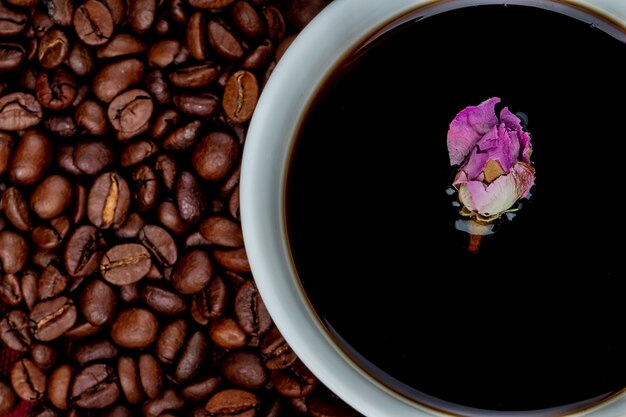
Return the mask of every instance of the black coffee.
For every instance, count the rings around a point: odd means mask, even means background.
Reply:
[[[481,6],[464,8],[410,21],[377,37],[348,57],[331,75],[306,114],[293,152],[286,194],[287,227],[294,260],[303,286],[318,314],[343,349],[368,372],[402,394],[438,408],[470,415],[485,415],[485,410],[512,411],[542,410],[537,415],[573,409],[599,401],[626,387],[626,349],[622,284],[624,278],[623,243],[626,227],[617,198],[623,190],[623,160],[626,150],[621,123],[626,113],[625,44],[591,24],[562,13],[524,6]],[[460,215],[447,191],[457,170],[449,165],[445,138],[449,124],[459,111],[496,95],[514,112],[525,112],[532,137],[536,184],[514,220],[501,222],[498,232],[484,239],[477,255],[468,253],[468,235],[453,226]]]

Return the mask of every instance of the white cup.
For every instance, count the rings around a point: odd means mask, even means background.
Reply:
[[[290,257],[284,221],[284,193],[288,162],[296,131],[310,101],[327,75],[347,53],[382,27],[420,7],[432,14],[471,4],[521,4],[557,10],[567,8],[569,15],[596,25],[626,43],[626,32],[617,29],[626,27],[626,0],[353,0],[335,0],[312,21],[292,44],[276,68],[263,92],[250,126],[243,158],[241,185],[241,216],[248,257],[261,295],[276,324],[294,351],[325,385],[362,414],[371,417],[420,417],[449,415],[403,397],[371,377],[341,351],[328,334],[311,307],[300,285]],[[626,416],[626,389],[591,408],[576,411],[568,416],[605,417]],[[468,410],[467,415],[483,415],[540,416],[546,413],[476,413]],[[579,9],[593,12],[593,19]]]

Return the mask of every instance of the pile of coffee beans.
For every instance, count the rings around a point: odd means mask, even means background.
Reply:
[[[352,416],[357,414],[329,392],[297,358],[274,325],[255,286],[246,255],[240,223],[238,188],[241,156],[247,128],[262,87],[292,39],[329,0],[0,0],[0,313],[0,344],[21,354],[0,382],[0,415],[8,415],[19,404],[32,403],[31,416],[173,417],[204,416],[268,417],[302,415],[319,417]]]

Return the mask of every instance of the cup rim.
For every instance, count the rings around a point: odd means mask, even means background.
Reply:
[[[453,7],[464,0],[334,0],[295,39],[278,64],[263,91],[250,124],[243,155],[240,188],[241,221],[249,261],[260,293],[276,325],[296,354],[328,388],[362,414],[370,416],[408,417],[447,416],[451,414],[408,399],[376,380],[351,359],[332,339],[322,321],[315,312],[298,280],[288,247],[283,196],[289,159],[297,130],[315,93],[335,67],[358,45],[385,26],[414,10],[432,7]],[[584,7],[599,17],[598,25],[626,27],[626,6],[622,15],[611,10],[621,0],[474,0],[472,4],[491,4],[496,3],[544,5],[547,9],[562,6]],[[567,415],[574,416],[588,415],[598,409],[598,417],[616,417],[626,412],[626,396],[622,391],[613,398]],[[507,416],[530,415],[522,412],[506,412]],[[503,415],[487,411],[479,415]],[[356,24],[346,26],[347,17]]]

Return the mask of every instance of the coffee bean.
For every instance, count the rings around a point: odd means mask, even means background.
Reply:
[[[94,100],[89,99],[82,102],[80,106],[76,109],[75,117],[77,125],[83,128],[89,134],[98,136],[103,135],[108,132],[109,128],[107,121],[106,111],[99,103]],[[76,145],[78,147],[82,142]]]
[[[232,168],[236,162],[239,155],[239,146],[236,140],[229,134],[222,132],[213,132],[202,138],[194,150],[192,156],[192,163],[195,170],[203,179],[211,181],[218,181],[224,178]]]
[[[47,342],[56,339],[61,336],[75,324],[77,316],[76,306],[75,308],[73,301],[64,296],[60,296],[46,301],[41,302],[35,305],[31,312],[29,317],[33,325],[33,334],[36,339],[43,342]]]
[[[87,209],[87,190],[84,185],[80,183],[76,183],[74,187],[74,204],[71,217],[72,223],[75,224],[81,223],[86,217]]]
[[[25,266],[28,258],[28,247],[25,239],[20,234],[7,230],[2,230],[0,233],[0,273],[9,274],[15,274],[22,270]]]
[[[6,174],[9,168],[9,163],[14,146],[14,142],[13,137],[8,134],[4,132],[0,132],[0,175]]]
[[[289,21],[292,25],[300,30],[306,26],[323,8],[329,4],[331,0],[291,0],[287,2],[287,16]]]
[[[260,296],[256,287],[252,281],[247,281],[238,289],[235,299],[235,312],[241,327],[249,334],[254,336],[266,333],[272,327],[272,320]]]
[[[193,7],[198,8],[215,10],[216,9],[222,9],[230,5],[235,0],[189,0],[189,4]]]
[[[90,225],[83,225],[78,227],[70,237],[65,247],[64,254],[64,266],[69,275],[74,278],[81,278],[92,274],[98,267],[102,253],[106,244],[99,231],[94,227]]]
[[[248,342],[248,337],[246,333],[238,324],[236,320],[230,317],[222,316],[210,322],[209,335],[214,343],[224,349],[236,349],[244,347]]]
[[[273,327],[265,336],[261,345],[261,352],[264,358],[264,362],[267,369],[274,370],[286,369],[296,361],[297,357],[285,340],[277,328]]]
[[[20,34],[27,27],[27,18],[26,14],[0,2],[0,37],[11,37]]]
[[[218,392],[211,397],[205,406],[205,411],[210,415],[234,417],[252,417],[256,416],[260,401],[257,396],[250,392],[238,389],[227,389]]]
[[[270,39],[275,42],[280,42],[285,35],[286,31],[286,24],[285,19],[281,11],[277,7],[273,6],[265,6],[261,8],[267,24],[268,30],[268,34]]]
[[[233,4],[231,11],[233,20],[238,29],[246,36],[249,38],[254,39],[258,38],[264,35],[265,29],[265,24],[263,19],[251,4],[244,0],[239,0]]]
[[[272,381],[278,392],[287,397],[296,398],[305,397],[311,394],[314,390],[318,382],[316,377],[305,366],[301,361],[297,361],[289,368],[272,375]]]
[[[36,401],[40,399],[45,395],[46,389],[46,376],[37,366],[34,362],[27,358],[22,358],[13,364],[10,373],[11,384],[17,396],[26,401]]]
[[[68,64],[74,73],[79,76],[83,77],[89,74],[94,70],[95,66],[92,50],[80,42],[74,42],[68,58]]]
[[[162,390],[163,386],[163,372],[161,366],[151,354],[142,354],[139,358],[139,373],[141,385],[144,391],[148,397],[153,399],[158,397]]]
[[[13,307],[20,305],[24,299],[22,292],[22,290],[18,276],[14,274],[0,274],[0,299],[4,304],[8,306]]]
[[[153,142],[149,140],[137,140],[126,145],[122,151],[120,157],[120,163],[122,167],[127,167],[138,164],[155,154],[158,150],[158,146]]]
[[[103,364],[94,364],[80,370],[75,376],[71,387],[70,396],[71,402],[78,407],[89,409],[101,409],[115,403],[118,399],[120,394],[117,382],[117,378],[113,370],[110,366]]]
[[[111,341],[104,339],[91,339],[82,343],[75,348],[74,354],[74,358],[79,364],[84,366],[86,364],[97,361],[103,361],[115,358],[119,352],[117,348]]]
[[[75,340],[84,339],[97,334],[103,329],[99,326],[95,326],[86,321],[81,321],[76,324],[69,330],[65,333],[65,337],[69,340]]]
[[[125,396],[128,402],[132,404],[137,404],[143,399],[144,393],[140,380],[138,364],[136,360],[130,357],[123,356],[118,359],[117,368],[120,385]]]
[[[0,321],[0,340],[8,347],[18,352],[24,352],[28,351],[32,342],[30,327],[30,324],[27,316],[22,310],[12,310]]]
[[[189,19],[185,36],[185,47],[196,60],[202,61],[207,57],[206,34],[206,21],[203,14],[200,12],[195,12]]]
[[[323,390],[324,392],[317,393],[309,398],[307,401],[307,409],[312,417],[355,417],[359,415],[335,395],[327,390]]]
[[[169,87],[163,78],[163,74],[160,70],[156,69],[147,73],[145,79],[145,83],[148,90],[159,104],[166,104],[170,102],[170,92]]]
[[[179,259],[174,268],[172,278],[172,282],[175,288],[183,294],[194,294],[200,291],[207,285],[211,278],[213,273],[213,266],[208,254],[201,250],[192,250]]]
[[[107,7],[111,13],[113,20],[116,26],[124,22],[126,7],[124,0],[102,0]]]
[[[103,45],[97,49],[96,54],[97,58],[112,58],[141,53],[147,50],[146,45],[142,40],[131,34],[121,33],[113,36],[107,44]]]
[[[183,220],[188,223],[193,224],[197,222],[202,214],[206,209],[206,195],[202,185],[194,175],[184,170],[180,175],[176,183],[176,200],[179,212]]]
[[[37,54],[37,56],[43,68],[49,69],[56,68],[64,62],[68,56],[70,51],[70,41],[63,31],[56,29],[51,29],[40,39]]]
[[[215,249],[213,252],[214,259],[227,270],[233,272],[237,273],[250,272],[250,267],[245,248],[241,248],[237,249]]]
[[[200,88],[209,86],[218,78],[221,69],[218,64],[208,63],[204,64],[177,68],[172,72],[170,73],[169,78],[172,84],[180,88]]]
[[[113,17],[110,11],[104,4],[97,0],[88,0],[78,7],[73,17],[73,24],[77,35],[85,44],[94,46],[106,43],[112,36],[114,29],[114,24]]]
[[[260,70],[265,67],[271,61],[274,54],[274,46],[270,40],[266,39],[261,43],[253,50],[249,53],[241,64],[241,68],[243,69],[255,71],[256,70]]]
[[[158,206],[157,216],[160,224],[164,226],[175,234],[179,235],[185,233],[189,227],[189,224],[184,221],[181,217],[176,204],[169,201],[165,201]]]
[[[228,305],[228,297],[229,293],[226,284],[221,276],[217,276],[201,291],[193,296],[191,311],[193,319],[200,324],[205,325],[210,321],[222,315],[225,311]]]
[[[96,175],[114,162],[114,154],[111,146],[106,140],[101,140],[97,141],[81,141],[74,147],[73,156],[74,165],[83,173],[89,175]]]
[[[59,358],[59,354],[56,349],[52,346],[47,344],[41,343],[35,343],[31,345],[30,355],[32,360],[36,363],[38,367],[44,371],[51,369],[55,365]]]
[[[221,369],[223,375],[230,383],[246,389],[254,390],[259,389],[267,383],[268,379],[268,374],[264,367],[261,359],[259,355],[252,352],[239,350],[228,353],[222,362]]]
[[[209,376],[193,381],[185,386],[181,391],[181,395],[186,399],[195,402],[197,402],[205,400],[220,387],[222,380],[220,376]]]
[[[158,320],[152,313],[147,310],[139,308],[133,308],[121,312],[113,324],[111,330],[111,336],[115,343],[123,347],[131,349],[143,349],[150,345],[156,340],[158,332]]]
[[[62,110],[70,107],[73,103],[77,95],[77,87],[75,77],[69,71],[62,67],[49,71],[43,72],[38,75],[35,88],[37,101],[44,107],[51,110]]]
[[[186,382],[195,375],[206,360],[207,353],[209,346],[209,340],[204,331],[197,331],[191,336],[182,353],[174,372],[174,378],[180,383]]]
[[[73,159],[73,155],[75,147],[72,145],[60,145],[57,150],[55,161],[57,166],[68,173],[75,175],[83,175],[83,172],[75,166]]]
[[[180,410],[185,406],[185,402],[178,392],[168,388],[167,390],[163,391],[161,395],[153,399],[146,402],[142,405],[142,410],[144,417],[156,417],[163,416],[165,411],[169,411]]]
[[[74,120],[71,116],[65,115],[54,115],[45,119],[44,126],[48,132],[54,135],[59,136],[65,138],[69,138],[75,135],[77,130]]]
[[[80,311],[87,321],[94,325],[98,326],[112,322],[116,311],[118,302],[116,293],[111,287],[101,280],[95,279],[84,287],[80,294],[79,305]]]
[[[100,261],[100,272],[104,279],[115,285],[127,285],[138,281],[146,276],[152,265],[150,255],[147,249],[142,245],[134,243],[128,243],[115,246],[107,251]]]
[[[42,405],[34,408],[28,415],[30,417],[58,417],[58,413],[52,408],[50,408],[44,405]],[[71,414],[72,412],[71,410],[69,414],[68,412],[68,417],[76,417],[76,415],[75,414]]]
[[[71,25],[75,9],[74,2],[71,0],[48,0],[44,2],[47,8],[48,14],[53,21],[57,24],[61,26],[67,26]]]
[[[133,417],[133,411],[127,406],[123,404],[118,404],[120,405],[115,405],[107,409],[99,416],[104,417]]]
[[[232,75],[228,80],[225,88],[222,103],[224,111],[229,118],[237,123],[243,123],[247,121],[252,117],[259,95],[259,87],[255,77],[250,71],[240,70]]]
[[[0,382],[0,415],[9,415],[15,408],[17,402],[16,397],[14,392],[10,386],[1,381]]]
[[[38,297],[40,300],[44,300],[52,298],[63,292],[66,288],[68,283],[67,281],[67,277],[61,273],[57,267],[53,264],[48,264],[41,273],[38,282]]]
[[[34,190],[30,198],[30,205],[33,212],[43,219],[50,219],[59,215],[68,207],[72,200],[72,185],[66,178],[60,175],[51,175],[43,180]]]
[[[128,2],[126,11],[128,20],[132,29],[138,34],[143,34],[150,29],[154,22],[155,17],[156,5],[155,0],[137,0]]]
[[[136,84],[143,78],[144,72],[144,65],[139,59],[132,58],[109,64],[101,68],[96,74],[93,81],[93,92],[98,98],[106,103],[110,102],[119,94],[131,86]]]
[[[87,207],[87,214],[90,222],[99,228],[105,229],[121,227],[125,221],[130,204],[130,191],[127,183],[122,176],[116,173],[102,173],[94,182],[89,193]]]
[[[183,94],[175,95],[173,99],[176,108],[186,115],[194,117],[203,117],[207,118],[213,115],[213,114],[219,107],[219,100],[214,94],[204,94],[200,96],[196,96]]]
[[[219,216],[212,216],[203,221],[203,222],[200,226],[200,231],[204,238],[214,244],[222,246],[235,247],[239,247],[243,246],[243,237],[241,227],[239,224],[225,217]]]
[[[187,307],[186,300],[175,292],[171,291],[151,285],[146,285],[141,292],[141,299],[145,305],[149,307],[156,312],[162,314],[172,316],[180,315],[186,311]]]
[[[41,120],[43,115],[41,105],[32,95],[25,93],[17,92],[0,97],[0,130],[11,131],[16,131],[23,130],[38,124]]]
[[[213,49],[221,56],[228,60],[237,60],[243,57],[244,53],[244,49],[242,44],[232,29],[229,28],[224,22],[213,20],[208,23],[208,39]]]
[[[161,332],[158,339],[156,351],[157,352],[157,356],[161,362],[167,365],[172,364],[177,357],[183,347],[184,342],[187,332],[188,327],[185,321],[181,319],[179,319],[165,326]]]
[[[154,67],[164,68],[172,64],[177,56],[181,51],[182,46],[178,40],[174,39],[161,39],[152,46],[148,52],[148,64]]]
[[[229,207],[229,211],[232,217],[238,220],[240,220],[240,211],[239,186],[237,186],[237,187],[233,192],[230,197],[228,207]]]
[[[4,72],[13,71],[17,69],[25,62],[26,58],[26,52],[23,46],[18,43],[6,42],[8,43],[0,42],[0,73]]]
[[[48,398],[55,407],[61,410],[68,410],[68,396],[72,379],[75,370],[68,364],[63,364],[53,370],[49,377],[47,390]]]
[[[118,139],[125,141],[130,139],[147,130],[149,126],[149,121],[153,111],[153,103],[151,97],[147,92],[139,89],[133,89],[119,95],[112,100],[108,108],[107,114],[112,126],[117,132]]]
[[[127,303],[133,303],[139,300],[139,294],[136,283],[125,285],[120,287],[120,296],[121,300]]]
[[[14,187],[9,187],[2,195],[2,210],[9,221],[19,230],[26,232],[32,230],[32,225],[29,208],[22,194],[18,188]]]

